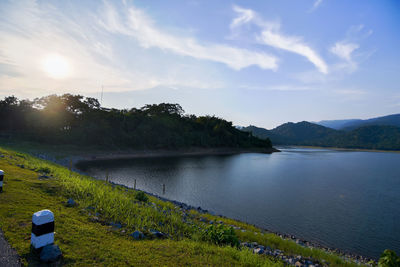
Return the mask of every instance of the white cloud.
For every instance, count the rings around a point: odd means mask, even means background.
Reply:
[[[269,22],[266,21],[257,15],[254,11],[250,9],[245,9],[234,5],[233,10],[239,15],[231,22],[231,27],[234,31],[238,27],[245,24],[252,23],[261,28],[261,31],[257,39],[260,43],[276,48],[292,52],[298,54],[307,58],[310,62],[314,64],[321,73],[328,74],[328,67],[324,60],[309,46],[303,42],[301,37],[292,36],[288,36],[281,33],[278,24]]]
[[[330,48],[330,51],[334,54],[338,56],[339,58],[343,59],[348,62],[351,63],[352,61],[351,55],[355,50],[359,48],[359,45],[354,43],[347,43],[343,41],[339,41],[341,42],[334,43],[336,44]]]
[[[335,65],[335,68],[351,72],[355,71],[358,67],[358,62],[354,59],[355,57],[354,52],[360,48],[359,42],[370,36],[373,32],[372,30],[364,31],[364,24],[357,25],[351,26],[348,30],[344,39],[337,42],[329,48],[329,51],[343,61]],[[355,55],[357,55],[358,59],[363,56],[359,53]],[[369,56],[369,52],[368,55],[364,55],[364,58],[367,58]]]
[[[314,11],[322,4],[323,0],[315,0],[312,7],[309,11],[309,12],[313,12]]]
[[[109,33],[98,27],[98,20],[103,14],[90,13],[85,11],[87,15],[84,19],[72,16],[50,4],[31,0],[1,3],[0,14],[1,19],[0,28],[0,95],[14,94],[26,97],[35,97],[39,95],[68,92],[81,94],[100,91],[103,84],[105,91],[122,91],[148,89],[159,85],[182,87],[209,88],[218,88],[224,85],[217,75],[211,76],[212,70],[208,71],[200,67],[194,68],[181,67],[177,62],[167,69],[149,71],[133,67],[117,54],[122,52],[133,53],[133,50],[127,51],[119,51],[120,47],[116,47]],[[248,65],[257,64],[265,68],[275,68],[275,62],[270,57],[244,50],[236,49],[227,49],[223,46],[214,45],[210,52],[201,45],[196,52],[205,54],[209,52],[214,58],[221,57],[230,64],[238,68]],[[58,54],[67,60],[71,70],[69,76],[58,79],[50,77],[42,68],[43,61],[49,54]],[[104,19],[112,30],[124,31],[126,26],[112,16]],[[135,23],[135,14],[132,14],[130,24]],[[178,46],[179,39],[175,39],[171,44]],[[167,39],[153,41],[156,42],[168,42]],[[131,34],[133,30],[129,29],[125,34]],[[146,40],[142,38],[142,44],[146,45]],[[145,32],[153,29],[145,27]],[[154,45],[148,40],[148,45]],[[232,57],[231,62],[227,57]],[[159,37],[167,38],[167,35]]]
[[[239,70],[250,66],[255,65],[263,69],[269,69],[276,70],[278,66],[278,58],[262,52],[256,52],[245,49],[237,48],[222,44],[202,43],[194,38],[183,37],[168,33],[158,28],[152,20],[141,10],[133,6],[128,7],[126,14],[123,10],[116,10],[111,4],[106,3],[104,20],[98,22],[107,30],[111,32],[129,36],[134,38],[139,42],[141,46],[146,48],[155,47],[181,55],[204,60],[208,60],[222,63],[236,70]]]

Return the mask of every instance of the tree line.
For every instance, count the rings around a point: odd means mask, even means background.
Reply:
[[[180,105],[167,103],[155,104],[149,104],[140,108],[122,109],[111,109],[102,107],[97,99],[79,95],[65,94],[60,96],[56,95],[51,95],[31,100],[21,100],[13,96],[9,96],[0,101],[0,135],[4,138],[17,138],[30,141],[57,144],[67,144],[121,148],[154,149],[172,149],[197,147],[272,148],[270,139],[262,139],[255,137],[250,133],[241,131],[233,127],[232,123],[214,116],[198,116],[186,114]]]

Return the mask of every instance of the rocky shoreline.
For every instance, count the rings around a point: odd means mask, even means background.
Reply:
[[[324,266],[327,264],[323,262],[317,262],[311,258],[306,258],[299,255],[286,255],[284,251],[278,249],[274,249],[260,245],[255,242],[241,242],[241,247],[250,249],[257,254],[263,254],[277,258],[285,262],[290,265],[297,266]],[[371,258],[337,249],[329,248],[325,246],[298,238],[293,235],[279,233],[264,229],[254,225],[256,227],[262,230],[262,233],[272,233],[277,235],[284,240],[290,240],[303,247],[320,249],[329,253],[334,253],[339,255],[344,261],[353,261],[360,264],[370,265],[371,261],[377,263],[376,259]],[[220,215],[204,209],[200,207],[196,207],[177,201],[168,199],[152,193],[143,191],[146,193],[163,201],[170,202],[179,207],[186,212],[192,210],[196,210],[201,213],[206,213],[226,218],[226,216]],[[219,222],[209,221],[203,218],[203,222],[208,224],[223,223]],[[237,230],[246,231],[245,229],[232,225],[228,225]],[[122,186],[131,189],[129,187],[111,182],[112,184]],[[297,262],[302,265],[296,265]]]
[[[334,253],[339,255],[344,261],[353,261],[359,264],[363,264],[371,266],[371,262],[377,263],[377,259],[372,258],[341,250],[336,248],[330,248],[317,243],[304,240],[293,235],[271,231],[254,225],[256,227],[262,230],[262,233],[272,233],[277,235],[284,240],[290,240],[303,247],[320,249],[329,253]],[[255,242],[248,243],[246,242],[241,242],[241,247],[249,249],[258,254],[264,254],[276,258],[285,262],[289,265],[296,266],[327,266],[327,264],[323,262],[317,262],[311,258],[306,258],[299,255],[287,255],[284,251],[260,245]],[[71,161],[74,167],[79,161],[90,160],[101,160],[122,158],[120,154],[107,157],[100,157],[90,158],[78,156],[70,157],[62,159],[57,159],[51,156],[40,154],[34,156],[51,161],[64,166],[68,168]],[[207,213],[225,218],[227,216],[220,215],[204,209],[200,207],[195,207],[182,202],[168,199],[153,193],[144,191],[145,193],[161,200],[169,202],[180,208],[185,214],[191,210],[196,210],[200,213]],[[231,152],[224,152],[220,151],[217,153],[207,154],[196,152],[189,154],[175,153],[171,153],[167,156],[196,155],[214,155],[235,154]],[[146,153],[147,157],[159,157],[166,156],[165,154],[155,153]],[[133,189],[124,185],[111,182],[110,183],[115,186],[121,186],[129,189]],[[213,222],[203,218],[202,222],[210,224],[223,222]],[[245,229],[232,225],[228,225],[237,230],[246,231]],[[73,168],[74,171],[86,175],[86,173],[84,173],[78,169]],[[143,155],[135,154],[135,157],[143,157]],[[250,153],[255,151],[249,152],[236,152],[239,153]],[[133,157],[130,155],[126,157]]]

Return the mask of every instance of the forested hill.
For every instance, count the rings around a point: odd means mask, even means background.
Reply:
[[[346,130],[348,131],[365,126],[391,126],[400,127],[400,114],[393,114],[390,115],[363,120],[359,119],[341,120],[327,120],[316,122],[316,124],[331,128],[338,130]]]
[[[293,123],[286,123],[271,130],[250,126],[241,129],[243,130],[251,132],[256,136],[263,138],[270,138],[273,143],[277,145],[299,145],[318,146],[329,147],[352,148],[374,149],[391,150],[400,150],[400,127],[377,125],[363,126],[350,131],[336,130],[312,123],[303,121],[305,122]]]
[[[272,145],[269,139],[262,139],[255,137],[250,133],[241,131],[233,127],[231,122],[212,116],[205,116],[185,115],[182,107],[178,104],[163,104],[146,105],[142,108],[122,109],[124,110],[102,108],[97,99],[85,97],[78,95],[65,94],[61,96],[52,95],[32,100],[20,100],[11,95],[0,101],[0,134],[2,138],[14,138],[38,142],[57,144],[70,144],[88,146],[97,146],[115,148],[154,149],[171,149],[195,147],[210,148],[250,148],[271,149]]]

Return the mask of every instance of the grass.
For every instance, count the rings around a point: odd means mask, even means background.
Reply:
[[[148,195],[148,203],[136,199],[136,191],[119,186],[115,186],[77,173],[71,172],[66,168],[53,163],[33,157],[27,154],[10,150],[0,149],[0,153],[5,157],[0,158],[0,169],[5,170],[4,192],[0,194],[0,226],[9,242],[17,251],[22,258],[24,264],[34,265],[38,263],[38,256],[30,250],[31,217],[33,213],[42,209],[51,209],[55,215],[56,234],[55,239],[63,252],[62,264],[68,265],[123,266],[129,265],[160,266],[204,265],[211,266],[283,266],[283,264],[265,256],[255,255],[245,249],[241,250],[227,246],[218,246],[201,241],[201,234],[207,225],[198,220],[203,217],[209,220],[222,221],[226,224],[240,227],[246,231],[235,231],[241,241],[253,241],[283,250],[289,254],[298,254],[329,262],[331,266],[356,266],[355,263],[345,262],[337,255],[327,253],[321,250],[302,247],[293,242],[270,233],[264,234],[256,227],[230,219],[206,214],[201,214],[196,211],[184,212],[170,202],[163,201]],[[168,235],[167,239],[160,239],[136,241],[128,235],[136,229],[149,234],[150,229],[155,229]],[[68,198],[73,198],[79,205],[69,208],[65,203]],[[109,222],[122,224],[122,228],[110,227]],[[51,178],[37,179],[44,174]]]

